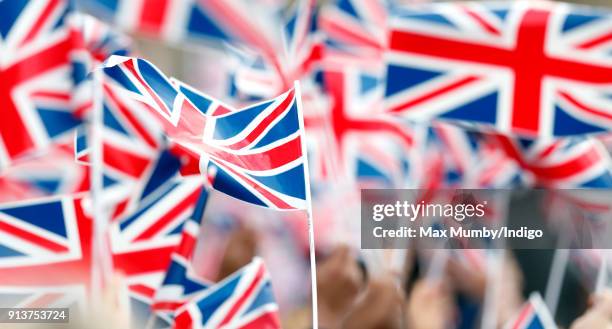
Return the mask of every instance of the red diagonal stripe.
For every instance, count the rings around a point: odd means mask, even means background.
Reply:
[[[25,240],[40,247],[56,253],[64,252],[68,252],[69,248],[56,242],[47,239],[39,235],[33,233],[26,230],[13,225],[9,223],[5,220],[0,220],[0,231],[16,236],[21,239]]]
[[[150,226],[143,232],[135,238],[135,241],[139,241],[143,240],[150,239],[161,231],[166,228],[168,224],[177,219],[177,216],[185,212],[188,208],[193,206],[197,199],[200,193],[200,189],[196,189],[162,216],[154,223]]]
[[[16,86],[29,80],[47,71],[62,65],[67,65],[68,61],[68,55],[72,45],[70,38],[67,38],[38,53],[33,54],[27,57],[5,70],[0,70],[0,101],[0,109],[2,109],[3,116],[0,122],[0,135],[7,153],[12,158],[36,146],[33,139],[29,133],[27,127],[22,118],[20,111],[21,110],[14,101],[12,95],[12,89]]]
[[[223,160],[245,170],[256,171],[264,171],[281,167],[298,159],[302,156],[301,143],[301,137],[297,135],[286,142],[266,151],[247,154],[241,154],[231,153],[218,148],[215,148],[204,145],[204,152],[214,158]]]
[[[501,31],[498,29],[484,18],[477,12],[468,7],[460,5],[460,6],[476,23],[480,25],[483,29],[491,34],[498,36],[501,35]]]
[[[598,109],[587,105],[581,102],[576,98],[569,93],[564,91],[560,91],[559,94],[560,97],[582,111],[597,116],[610,120],[612,120],[612,114],[609,110],[607,111],[602,109]]]
[[[276,328],[281,328],[280,320],[277,311],[268,311],[251,320],[247,323],[240,326],[241,329],[252,329],[271,328],[269,329]]]
[[[577,48],[587,50],[597,47],[608,42],[612,41],[612,31],[595,38],[591,39],[584,42],[578,45]]]
[[[220,162],[216,162],[219,166],[228,171],[232,173],[243,181],[240,183],[246,184],[264,196],[268,201],[272,202],[272,204],[280,209],[294,209],[292,207],[281,199],[277,197],[259,184],[248,177],[228,166],[221,161]]]
[[[227,147],[234,150],[237,150],[249,145],[250,144],[263,134],[266,129],[279,117],[286,112],[289,106],[293,103],[294,99],[294,90],[292,89],[287,95],[284,100],[251,131],[244,139]]]
[[[601,155],[596,148],[591,148],[585,153],[581,153],[572,159],[556,165],[545,165],[541,166],[536,164],[529,166],[529,170],[533,172],[539,180],[554,180],[567,178],[587,170],[600,162],[602,158]]]
[[[150,159],[140,155],[135,154],[135,153],[123,150],[108,143],[104,143],[103,148],[103,156],[105,164],[115,169],[132,177],[137,178],[141,176],[151,161]]]
[[[460,88],[471,83],[479,80],[478,76],[468,76],[459,80],[451,82],[439,88],[419,96],[406,102],[394,106],[389,109],[390,112],[397,112],[406,111],[412,108],[436,97],[443,94]]]
[[[129,286],[130,293],[131,292],[133,292],[146,297],[149,298],[153,298],[153,297],[155,293],[155,289],[152,288],[142,284],[134,284]]]
[[[518,318],[514,325],[513,325],[512,329],[519,329],[524,328],[525,323],[531,314],[533,310],[533,307],[530,302],[529,304],[524,307],[520,313]]]
[[[264,278],[264,268],[261,264],[258,269],[256,274],[247,288],[244,293],[242,293],[240,297],[234,304],[228,312],[226,316],[223,320],[219,325],[221,327],[231,322],[234,318],[236,314],[241,308],[246,301],[252,297],[251,296],[258,286],[262,284],[261,282]]]
[[[108,84],[104,84],[104,88],[105,94],[112,103],[112,104],[130,124],[130,125],[145,142],[152,147],[155,148],[157,147],[157,143],[155,139],[150,135],[148,130],[143,126],[138,118],[137,119],[127,105],[121,101]]]
[[[344,26],[336,20],[328,19],[322,15],[321,20],[321,27],[331,35],[349,42],[355,43],[358,46],[365,46],[370,47],[376,49],[382,49],[382,45],[378,41],[367,34],[357,32],[353,30],[354,26]]]

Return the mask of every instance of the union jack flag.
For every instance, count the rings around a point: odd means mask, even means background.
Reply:
[[[71,91],[73,87],[71,55],[75,47],[75,33],[68,23],[68,16],[71,11],[68,1],[54,0],[33,1],[17,0],[0,2],[0,12],[4,13],[0,27],[0,46],[2,50],[2,57],[0,61],[0,74],[2,78],[0,85],[0,106],[3,110],[3,119],[0,125],[0,166],[5,167],[14,159],[30,151],[43,149],[54,141],[67,136],[67,132],[81,123],[75,115],[71,103]]]
[[[179,243],[183,225],[192,213],[201,189],[200,179],[190,178],[176,181],[171,181],[161,187],[152,195],[142,201],[138,209],[117,220],[111,228],[111,243],[115,266],[127,275],[137,272],[158,271],[165,271],[169,263],[171,253]]]
[[[125,91],[148,106],[154,116],[164,127],[165,133],[171,141],[201,156],[200,171],[207,175],[213,188],[246,202],[277,209],[306,209],[305,157],[302,145],[303,137],[300,116],[298,90],[292,89],[274,99],[242,109],[238,111],[192,89],[186,88],[184,84],[178,87],[151,64],[141,59],[112,57],[104,70],[107,78],[123,87]]]
[[[177,308],[183,305],[194,295],[201,292],[210,286],[211,283],[199,277],[194,271],[190,263],[192,257],[195,249],[199,230],[208,197],[207,191],[203,189],[193,214],[189,220],[184,225],[180,244],[172,255],[171,263],[168,269],[164,280],[155,293],[154,302],[151,307],[157,313],[168,313],[172,317]]]
[[[271,55],[279,48],[273,24],[268,23],[275,20],[265,10],[248,2],[240,0],[175,1],[170,0],[77,0],[81,8],[95,15],[100,16],[128,31],[136,31],[173,42],[183,41],[187,39],[195,40],[240,42]]]
[[[42,152],[38,152],[35,156],[25,156],[17,160],[0,174],[0,189],[8,188],[4,193],[0,193],[0,198],[5,202],[9,198],[14,197],[16,201],[35,197],[68,194],[68,195],[89,190],[89,168],[74,161],[73,156],[73,146],[70,140],[66,143],[56,143]],[[13,184],[18,184],[13,187],[21,186],[25,187],[24,194],[19,193],[18,190],[10,191]]]
[[[78,31],[83,43],[83,45],[93,59],[99,64],[112,55],[127,55],[130,51],[131,40],[126,36],[116,31],[110,26],[89,15],[81,13],[75,13],[71,18]]]
[[[305,116],[305,123],[309,138],[317,139],[318,152],[313,160],[320,172],[315,175],[324,179],[335,179],[366,182],[366,181],[382,183],[387,186],[402,185],[408,180],[410,173],[410,159],[412,155],[413,136],[410,126],[382,112],[382,84],[376,68],[369,70],[362,67],[358,68],[344,63],[344,67],[337,69],[326,66],[323,70],[323,84],[330,99],[330,109],[321,113],[310,113]],[[390,146],[384,149],[375,145],[382,142]]]
[[[612,128],[611,102],[610,97],[612,78],[612,56],[609,50],[611,15],[603,11],[556,3],[513,2],[502,4],[460,3],[434,4],[399,10],[390,24],[389,50],[386,56],[387,68],[387,110],[392,113],[417,120],[443,119],[493,127],[502,132],[518,134],[527,138],[576,135],[604,131]]]
[[[515,320],[514,320],[505,327],[508,329],[556,329],[557,327],[548,309],[544,303],[539,293],[536,292],[531,294],[528,301],[526,302]]]
[[[77,12],[70,16],[71,25],[75,31],[76,37],[78,44],[78,49],[72,54],[73,64],[73,70],[72,74],[75,82],[73,93],[74,114],[81,118],[85,117],[93,104],[93,80],[89,72],[111,55],[126,55],[129,51],[131,40],[127,37],[113,30],[111,27],[91,16]]]
[[[448,186],[474,188],[508,188],[522,183],[522,168],[504,152],[490,142],[487,135],[473,131],[469,131],[448,123],[437,122],[432,124],[428,138],[432,140],[427,148],[438,148],[443,163],[444,175],[444,184]]]
[[[294,3],[279,21],[280,30],[283,32],[281,36],[283,43],[273,57],[259,54],[252,54],[247,51],[230,48],[231,52],[238,60],[238,65],[232,78],[234,89],[229,90],[234,92],[233,97],[263,99],[272,97],[290,88],[294,80],[301,80],[305,86],[310,86],[305,82],[311,82],[313,71],[322,58],[323,44],[323,35],[317,31],[317,19],[316,4],[314,0],[299,0]],[[303,90],[310,91],[309,87]]]
[[[141,104],[118,92],[118,87],[108,84],[103,84],[102,99],[102,133],[99,141],[87,141],[87,135],[77,135],[75,151],[81,154],[83,162],[87,163],[90,159],[91,148],[88,142],[101,143],[103,197],[106,208],[113,208],[111,218],[117,218],[126,213],[138,209],[140,203],[143,198],[174,176],[178,174],[179,160],[164,149],[161,127],[151,120],[147,120],[148,113]]]
[[[388,14],[386,5],[384,0],[361,1],[349,0],[337,0],[324,7],[319,18],[319,24],[321,29],[325,31],[327,42],[343,49],[362,52],[367,51],[374,53],[381,59],[384,50],[387,44],[386,30]]]
[[[262,260],[256,257],[253,261],[234,274],[204,291],[178,310],[173,329],[213,328],[228,327],[235,328],[280,328],[280,321],[277,313],[278,307],[275,301],[269,276]]]
[[[296,95],[296,90],[292,89],[276,98],[235,112],[208,118],[207,126],[212,128],[204,132],[204,142],[211,146],[209,151],[205,150],[207,156],[200,164],[201,171],[207,173],[212,187],[231,196],[250,203],[277,209],[306,209],[305,156],[302,146],[303,135],[298,110],[299,99]]]
[[[504,151],[508,158],[516,162],[529,177],[525,178],[543,187],[586,188],[609,188],[612,184],[612,160],[608,152],[599,140],[592,138],[575,137],[558,139],[551,141],[523,139],[497,134],[490,134],[500,149]]]
[[[90,294],[92,266],[92,220],[87,213],[86,204],[90,201],[84,196],[67,197],[50,197],[5,204],[0,205],[0,300],[10,298],[19,305],[36,305],[43,307],[63,304],[62,300],[70,304]]]
[[[138,311],[131,314],[131,322],[142,324],[149,318],[155,292],[162,283],[166,271],[171,262],[171,255],[180,246],[181,238],[181,232],[185,230],[186,224],[195,207],[198,197],[202,191],[200,178],[192,178],[182,180],[170,179],[156,189],[140,202],[135,210],[127,211],[113,222],[110,229],[110,243],[114,270],[125,275],[125,281],[128,301],[130,307]]]

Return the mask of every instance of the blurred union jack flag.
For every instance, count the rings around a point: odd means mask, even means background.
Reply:
[[[187,304],[178,310],[173,328],[178,329],[213,328],[219,328],[223,327],[234,328],[280,328],[280,323],[277,312],[278,308],[273,295],[269,275],[262,260],[256,257],[253,261],[234,274],[206,290],[194,298]]]
[[[58,138],[66,136],[66,132],[77,126],[80,122],[73,114],[71,102],[73,85],[71,55],[75,47],[75,34],[68,22],[68,16],[71,12],[68,1],[54,0],[30,1],[22,0],[0,2],[0,11],[2,15],[0,26],[0,46],[2,50],[2,57],[0,61],[0,74],[2,78],[0,85],[0,106],[3,112],[3,119],[0,123],[0,166],[5,167],[15,158],[29,151],[42,149]]]
[[[306,115],[305,122],[309,139],[316,139],[316,147],[313,160],[316,176],[325,179],[346,178],[364,183],[381,183],[385,186],[395,186],[403,184],[409,177],[410,150],[413,143],[413,131],[408,125],[382,112],[383,85],[376,68],[370,69],[351,64],[350,66],[345,63],[343,68],[326,67],[322,71],[323,83],[330,98],[331,105],[328,110]],[[389,146],[385,148],[377,147],[377,143],[385,142]]]
[[[164,128],[166,136],[173,142],[196,154],[201,154],[200,171],[207,175],[213,188],[244,201],[276,209],[306,209],[305,154],[303,150],[303,130],[299,112],[299,91],[296,87],[273,99],[240,110],[236,110],[179,82],[172,81],[151,64],[141,59],[113,56],[108,62],[104,72],[108,83],[114,84],[149,108],[151,113]]]
[[[139,200],[136,209],[126,211],[124,215],[119,217],[112,223],[110,231],[110,240],[113,264],[114,269],[124,274],[127,294],[129,298],[129,304],[134,311],[130,318],[135,323],[146,322],[150,315],[150,306],[156,291],[163,281],[165,273],[171,262],[171,256],[181,245],[181,233],[188,227],[187,223],[196,205],[198,197],[202,192],[201,179],[197,178],[178,179],[172,177],[167,179],[159,186],[143,194],[147,196]],[[152,186],[149,181],[146,186]]]
[[[516,319],[505,328],[512,329],[556,329],[557,327],[547,307],[544,303],[539,293],[536,292],[531,294],[527,302],[525,303]]]
[[[10,298],[14,301],[20,300],[17,305],[39,305],[44,306],[53,305],[62,300],[73,300],[67,296],[86,296],[91,286],[92,260],[92,221],[84,209],[84,197],[50,197],[0,205],[0,299]],[[16,296],[27,297],[15,299]]]
[[[504,4],[459,3],[435,4],[400,10],[391,21],[389,45],[390,49],[386,57],[388,73],[386,93],[388,112],[416,119],[438,118],[491,126],[503,132],[509,132],[532,138],[583,134],[604,131],[612,128],[611,100],[609,96],[612,91],[612,57],[609,40],[612,15],[603,11],[595,11],[569,5],[552,3],[513,2]]]
[[[269,54],[274,54],[277,48],[274,28],[270,22],[274,17],[259,6],[254,6],[252,2],[241,0],[210,0],[204,1],[174,0],[77,0],[78,6],[93,15],[100,16],[126,30],[144,33],[162,39],[175,42],[187,39],[194,40],[240,42]]]
[[[192,267],[191,262],[194,253],[200,226],[208,197],[206,190],[202,190],[193,213],[188,221],[184,224],[180,243],[176,250],[173,252],[171,262],[161,286],[156,291],[152,306],[152,310],[157,313],[162,313],[172,317],[177,308],[185,304],[194,295],[201,292],[209,287],[211,283],[201,278],[197,275]]]
[[[528,175],[531,180],[541,186],[547,187],[582,188],[609,188],[612,184],[612,160],[609,154],[601,142],[593,138],[574,137],[557,139],[552,141],[535,140],[516,138],[499,134],[492,134],[488,137],[494,140],[500,150],[506,153],[507,157],[518,164],[521,169]]]
[[[319,18],[319,23],[322,30],[324,30],[328,39],[327,42],[346,49],[357,49],[362,52],[369,51],[381,55],[387,44],[386,35],[387,18],[388,14],[385,0],[358,1],[354,0],[338,0],[332,1],[330,5],[325,6]]]

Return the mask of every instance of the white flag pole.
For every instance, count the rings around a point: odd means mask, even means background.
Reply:
[[[108,221],[103,203],[103,142],[102,138],[103,120],[103,71],[99,68],[92,72],[93,76],[92,93],[93,98],[92,119],[92,131],[90,143],[91,147],[91,174],[90,179],[92,190],[91,198],[92,202],[91,206],[94,228],[92,254],[92,294],[95,300],[101,300],[106,277],[110,272],[112,267],[105,233],[108,227]]]
[[[597,277],[594,292],[596,294],[600,294],[607,287],[608,281],[608,252],[605,250],[600,250],[601,259],[600,266]]]
[[[312,206],[310,182],[310,177],[306,147],[304,123],[304,118],[301,100],[301,94],[300,83],[296,80],[294,84],[297,105],[300,129],[302,133],[301,136],[301,145],[304,156],[305,185],[306,189],[305,193],[306,197],[306,208],[308,219],[309,249],[310,259],[311,283],[312,305],[312,329],[318,329],[318,305],[317,292],[316,269],[315,244],[314,233],[314,226]]]
[[[563,282],[565,277],[566,269],[569,259],[570,253],[569,249],[566,249],[569,243],[570,238],[567,232],[570,232],[570,223],[562,223],[560,224],[564,227],[561,230],[562,232],[558,239],[549,274],[549,278],[546,287],[544,300],[553,317],[555,316],[562,288]]]

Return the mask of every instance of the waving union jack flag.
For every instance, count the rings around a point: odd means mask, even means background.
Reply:
[[[234,274],[206,290],[194,298],[187,304],[178,310],[173,328],[178,329],[213,328],[227,327],[232,328],[280,328],[280,323],[277,312],[278,307],[275,301],[269,276],[263,262],[260,258],[255,258],[252,262]]]
[[[274,99],[239,110],[232,109],[216,100],[170,80],[151,64],[141,59],[114,56],[104,70],[107,79],[147,106],[163,127],[170,140],[201,156],[200,170],[207,175],[213,188],[244,201],[263,206],[278,209],[306,209],[305,156],[302,145],[303,140],[301,122],[299,114],[299,93],[297,89],[292,89]]]
[[[85,209],[86,199],[82,197],[50,197],[0,205],[0,299],[4,300],[8,298],[20,305],[37,305],[41,307],[58,304],[61,300],[74,302],[74,296],[86,297],[89,293],[91,285],[92,247],[92,221]]]
[[[509,132],[532,138],[583,134],[603,131],[612,129],[611,100],[609,96],[612,91],[612,55],[609,42],[612,14],[564,4],[531,2],[514,2],[506,4],[452,3],[427,5],[412,9],[398,10],[397,16],[392,19],[387,60],[388,75],[386,92],[388,112],[416,119],[438,118],[491,126],[503,132]]]
[[[58,138],[63,137],[81,122],[73,115],[71,103],[71,90],[74,84],[72,76],[71,54],[75,47],[75,40],[73,31],[68,23],[68,16],[71,11],[67,1],[55,0],[32,1],[17,0],[0,2],[0,10],[3,14],[0,26],[0,46],[2,54],[0,61],[0,74],[2,78],[0,85],[0,106],[3,112],[3,118],[0,123],[0,166],[6,166],[15,158],[29,151],[42,149]]]

